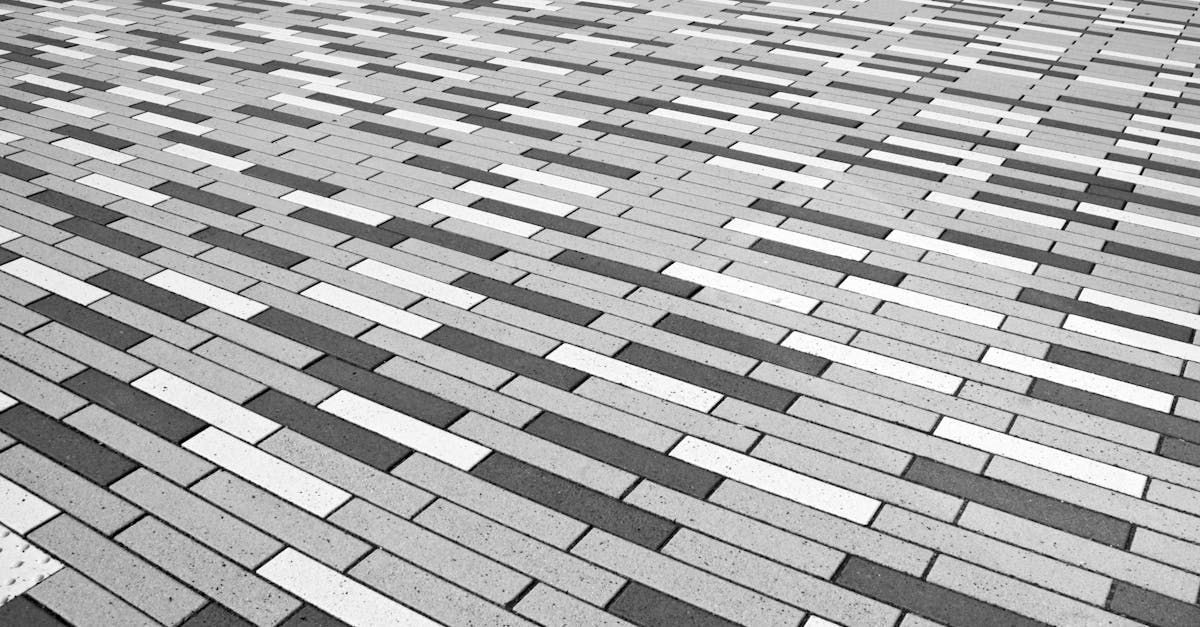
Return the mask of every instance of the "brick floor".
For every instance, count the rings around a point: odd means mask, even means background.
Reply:
[[[1200,624],[1200,18],[1193,0],[833,0],[820,6],[778,0],[0,0],[0,626],[588,625],[921,626]]]

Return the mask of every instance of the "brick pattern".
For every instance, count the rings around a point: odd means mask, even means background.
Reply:
[[[0,625],[607,625],[900,626],[1200,624],[1200,80],[1200,18],[1189,0],[833,0],[821,3],[753,0],[0,0]]]

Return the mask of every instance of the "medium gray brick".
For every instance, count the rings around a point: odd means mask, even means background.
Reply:
[[[188,484],[209,473],[214,468],[208,462],[111,412],[96,405],[91,405],[64,418],[64,422],[139,463],[181,484]]]
[[[1140,623],[1104,611],[1100,609],[1001,575],[956,559],[942,555],[937,558],[927,577],[928,581],[969,595],[979,599],[1050,624],[1060,624],[1075,623],[1093,625],[1116,625],[1132,627]]]
[[[602,569],[443,499],[439,499],[413,519],[418,523],[487,556],[551,585],[556,586],[576,597],[602,607],[613,597],[624,583],[623,578]]]
[[[195,353],[216,363],[228,365],[233,372],[248,373],[250,378],[268,387],[278,390],[308,403],[315,405],[336,392],[337,388],[322,381],[221,338],[214,338],[195,349]],[[245,398],[235,399],[243,403],[258,392]],[[248,390],[253,390],[256,386],[247,386]],[[222,386],[226,391],[230,388]]]
[[[4,328],[0,328],[0,355],[54,382],[59,382],[81,371],[85,366],[65,355],[56,351],[45,345],[18,333]]]
[[[98,582],[125,600],[138,607],[156,620],[169,625],[178,624],[204,604],[206,600],[176,580],[164,574],[148,562],[141,559],[69,516],[60,516],[30,533],[30,540],[47,550],[65,563]]]
[[[1144,539],[1153,537],[1155,532],[1141,528],[1134,531],[1131,551],[1124,551],[1089,541],[1055,529],[975,503],[968,503],[959,521],[960,526],[1099,573],[1186,601],[1194,599],[1200,591],[1200,577],[1139,556],[1139,535]]]
[[[995,571],[999,573],[1038,585],[1079,600],[1096,605],[1104,605],[1112,583],[1111,578],[1068,565],[1055,559],[976,534],[896,507],[885,505],[871,525],[875,529],[901,537],[937,551]],[[974,503],[967,507],[977,507]]]
[[[103,314],[137,328],[147,333],[184,349],[191,349],[210,338],[211,334],[146,307],[115,295],[110,295],[92,304],[91,308]]]
[[[340,570],[353,563],[369,550],[368,545],[352,537],[326,522],[239,478],[224,471],[217,471],[191,487],[192,491],[289,545],[334,568]]]
[[[219,364],[179,348],[156,338],[150,338],[129,349],[130,353],[237,403],[241,404],[266,389],[264,385]]]
[[[877,444],[828,428],[794,418],[799,413],[790,411],[790,415],[755,406],[737,399],[725,398],[711,411],[714,415],[777,437],[789,442],[802,443],[807,447],[828,453],[852,462],[890,474],[899,475],[911,460],[911,455],[894,447]]]
[[[847,625],[893,625],[900,612],[896,609],[837,586],[829,582],[800,572],[752,554],[706,536],[684,529],[662,549],[665,554],[718,575],[726,577],[753,590],[766,594]]]
[[[490,389],[495,389],[513,378],[512,373],[495,366],[451,350],[415,338],[409,335],[381,326],[377,326],[361,336],[360,340],[379,347],[398,355],[404,355],[418,363]]]
[[[482,514],[560,549],[570,546],[588,528],[585,524],[439,462],[420,454],[413,454],[391,472],[395,475],[467,508]]]
[[[1195,558],[1200,555],[1200,549],[1195,545],[1168,535],[1144,528],[1138,528],[1134,532],[1130,548],[1132,552],[1152,558],[1177,567],[1197,572],[1196,564],[1200,563]]]
[[[986,476],[1042,493],[1052,498],[1086,507],[1116,517],[1129,523],[1171,533],[1185,540],[1200,541],[1200,527],[1196,524],[1199,517],[1099,487],[1001,457],[995,457],[988,467]]]
[[[161,267],[125,253],[108,247],[83,237],[73,237],[58,244],[58,247],[104,267],[115,269],[128,275],[138,278],[145,278],[161,270]]]
[[[572,552],[679,599],[740,624],[755,625],[797,625],[805,612],[749,589],[709,574],[703,571],[599,530],[592,530],[573,548]]]
[[[111,625],[126,625],[130,627],[151,627],[159,624],[136,608],[73,569],[64,568],[32,588],[28,593],[30,597],[70,623],[82,627],[107,627]]]
[[[275,625],[301,606],[301,602],[290,595],[174,530],[155,518],[145,517],[119,534],[115,539],[160,567],[257,625]]]
[[[549,627],[570,627],[583,624],[592,625],[596,627],[632,627],[633,624],[542,583],[539,583],[514,606],[514,611]]]
[[[254,569],[282,548],[281,543],[197,496],[145,470],[138,470],[113,484],[113,490],[155,515],[246,568]]]
[[[961,398],[989,405],[1051,424],[1078,431],[1148,451],[1157,449],[1160,437],[1158,433],[1133,425],[1128,425],[1109,420],[1087,413],[1034,398],[994,388],[975,382],[967,382],[960,393]]]
[[[717,488],[709,500],[732,510],[851,554],[871,556],[872,560],[895,569],[917,576],[923,572],[934,555],[931,551],[905,540],[882,534],[747,486],[727,481]]]
[[[900,381],[835,363],[823,374],[823,378],[877,394],[925,409],[1003,431],[1012,420],[1011,414],[982,405]]]
[[[433,500],[434,496],[404,481],[375,469],[288,429],[281,429],[262,442],[260,448],[347,491],[402,517],[410,517]]]
[[[53,417],[60,418],[84,406],[87,402],[78,396],[36,374],[0,357],[0,391]]]
[[[597,402],[519,375],[501,389],[503,393],[529,403],[537,403],[554,408],[556,412],[573,420],[660,452],[666,452],[682,437],[679,432]]]
[[[684,526],[712,536],[720,540],[821,578],[830,578],[846,555],[842,552],[702,500],[696,499],[649,481],[645,481],[638,484],[625,499],[629,503],[668,518]]]
[[[246,297],[297,316],[347,335],[357,336],[374,324],[362,318],[316,301],[265,283],[258,283],[241,294]]]
[[[474,413],[468,413],[453,424],[450,431],[495,450],[563,477],[574,482],[618,499],[639,479],[636,475],[511,427]]]
[[[19,445],[7,449],[0,453],[0,474],[104,533],[111,533],[123,527],[140,514],[138,509],[91,482],[24,446]]]
[[[214,247],[198,255],[198,259],[249,277],[260,281],[264,281],[288,290],[298,292],[314,284],[315,280],[226,249]]]
[[[916,486],[900,478],[868,468],[810,448],[788,442],[769,435],[761,440],[751,451],[753,456],[842,487],[946,521],[953,521],[961,508],[962,500],[922,486]]]
[[[353,577],[373,586],[389,596],[444,623],[474,627],[492,626],[501,627],[533,627],[534,624],[509,613],[501,607],[488,603],[481,598],[434,576],[381,550],[376,550],[352,568],[348,573]]]
[[[21,333],[25,333],[45,324],[49,319],[6,298],[0,298],[0,325]]]
[[[383,549],[493,602],[502,605],[514,599],[532,580],[525,575],[463,547],[448,539],[358,499],[350,501],[331,516],[330,521],[366,539]]]
[[[505,423],[522,426],[540,412],[537,406],[516,400],[488,389],[467,383],[417,362],[399,357],[394,357],[376,369],[379,374],[411,385],[478,412],[484,413]]]
[[[322,353],[298,342],[263,329],[214,309],[206,309],[188,320],[189,323],[226,339],[235,344],[242,345],[278,361],[297,369],[305,367],[320,357]]]
[[[603,403],[620,410],[672,429],[691,434],[740,451],[747,450],[760,435],[740,425],[735,425],[702,413],[592,376],[572,392],[591,400]]]

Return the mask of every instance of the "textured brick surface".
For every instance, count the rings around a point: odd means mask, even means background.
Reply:
[[[0,2],[0,625],[674,625],[903,626],[1200,624],[1200,16],[1192,1],[744,0],[120,0]]]

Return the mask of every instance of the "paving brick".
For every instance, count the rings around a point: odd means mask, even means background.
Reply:
[[[264,562],[281,548],[280,543],[253,527],[228,514],[187,491],[145,470],[138,470],[115,484],[113,490],[165,522],[169,523],[246,568],[252,568]]]
[[[494,389],[512,378],[512,374],[498,367],[431,343],[421,341],[406,334],[379,325],[361,336],[362,340],[398,355],[404,355],[412,358],[417,362],[488,388]],[[393,361],[397,366],[404,363]]]
[[[572,550],[575,554],[586,557],[642,583],[629,586],[615,599],[610,607],[615,614],[640,623],[689,617],[699,622],[713,621],[713,613],[722,618],[711,624],[796,624],[803,616],[803,612],[749,589],[733,584],[604,532],[596,530],[588,533]]]
[[[144,557],[152,560],[168,572],[216,599],[225,606],[256,624],[268,624],[277,622],[299,607],[299,602],[287,594],[205,548],[154,518],[146,517],[118,534],[115,539]]]
[[[20,404],[0,412],[0,429],[20,442],[101,486],[107,486],[117,479],[133,470],[137,466],[126,457],[107,447],[92,440],[79,431],[26,405]]]
[[[1035,523],[983,506],[969,504],[960,519],[960,525],[1064,561],[1086,567],[1119,580],[1133,583],[1176,598],[1189,599],[1196,595],[1197,581],[1193,575],[1180,572],[1153,561],[1143,560],[1126,552],[1085,541],[1066,533],[1044,529]],[[1134,533],[1133,551],[1137,551],[1137,539],[1143,529]],[[1025,535],[1031,531],[1036,531],[1042,535]]]
[[[170,624],[557,624],[770,623],[785,603],[790,624],[1123,623],[1188,624],[1197,592],[1200,436],[1193,330],[1200,328],[1195,169],[1186,165],[1200,118],[1189,113],[1187,21],[1160,5],[1142,7],[1136,20],[1048,11],[1017,26],[993,6],[948,21],[941,8],[876,1],[799,11],[805,26],[777,6],[688,7],[673,1],[559,6],[396,4],[331,10],[261,1],[251,5],[90,7],[75,17],[18,1],[5,8],[0,171],[0,407],[18,436],[0,433],[0,471],[28,529],[60,509],[102,533],[192,549],[156,553],[153,566],[187,574],[206,594]],[[190,529],[188,515],[160,508],[127,529],[142,510],[96,484],[150,477],[173,495],[184,491],[272,537],[275,556],[238,534]],[[29,593],[0,607],[23,623],[93,623],[82,603],[147,610],[73,568],[82,597],[48,605]],[[710,575],[720,592],[771,596],[766,606],[675,588],[664,574],[632,580],[568,553],[604,537],[636,566]],[[296,601],[269,617],[223,581],[253,567]],[[399,557],[322,520],[342,506],[362,509]],[[418,528],[450,535],[460,561],[437,560],[383,531]]]
[[[1134,625],[1138,623],[1102,611],[1096,608],[1012,579],[1005,579],[995,573],[952,558],[939,555],[928,576],[929,581],[1032,617],[1046,624],[1056,624],[1065,621],[1081,620],[1093,624],[1109,624]]]
[[[461,406],[428,393],[417,388],[352,365],[335,358],[326,356],[305,369],[306,373],[371,400],[434,425],[444,427],[460,417],[466,411]]]
[[[522,495],[503,490],[493,484],[421,455],[415,455],[402,462],[392,473],[467,508],[480,513],[560,549],[567,547],[580,537],[587,528],[586,524],[556,511]]]
[[[109,296],[96,303],[92,308],[108,316],[182,348],[191,349],[210,337],[208,333],[181,322],[150,307],[144,306],[121,297]]]
[[[377,550],[349,570],[352,576],[378,588],[390,596],[441,621],[465,625],[487,625],[526,626],[535,624],[509,613],[497,606],[487,603],[481,598],[461,589],[383,551]]]
[[[152,338],[132,348],[130,353],[188,380],[195,382],[237,403],[243,402],[263,391],[265,386],[251,379],[217,363],[197,356],[156,338]],[[203,348],[198,348],[195,352],[200,353]]]
[[[631,391],[616,384],[593,377],[577,388],[574,392],[588,399],[610,405],[615,408],[669,428],[697,435],[737,450],[746,450],[757,438],[757,434],[750,429],[718,420],[698,411],[678,405],[650,395]]]
[[[0,354],[13,361],[54,382],[60,382],[86,368],[82,364],[18,333],[0,327]]]
[[[563,627],[584,623],[601,627],[627,627],[633,624],[598,609],[547,585],[538,583],[514,607],[514,611],[542,624]]]
[[[189,489],[234,515],[292,546],[304,549],[315,558],[335,568],[343,569],[369,551],[367,545],[332,526],[323,520],[305,512],[280,498],[227,472],[217,472],[208,476]]]
[[[312,440],[284,428],[259,444],[266,451],[277,456],[391,512],[403,517],[410,517],[430,503],[434,498],[431,494],[409,483],[360,463]]]
[[[807,446],[831,453],[849,461],[890,474],[899,474],[907,465],[910,459],[909,455],[897,449],[880,446],[853,436],[810,423],[807,415],[801,413],[807,405],[794,404],[787,415],[751,405],[736,399],[725,399],[713,410],[714,415],[760,430],[790,442],[803,442]],[[829,420],[833,424],[845,424]],[[794,418],[802,416],[801,421]],[[828,411],[837,411],[830,407]],[[843,418],[850,412],[844,412]]]
[[[70,517],[62,516],[41,527],[31,535],[31,539],[83,574],[96,581],[128,602],[138,607],[154,619],[164,623],[177,624],[204,604],[204,600],[181,583],[160,571],[152,565]]]
[[[1060,500],[1070,505],[1092,507],[1102,514],[1114,518],[1130,526],[1139,525],[1161,530],[1177,525],[1185,525],[1195,517],[1179,510],[1163,507],[1148,501],[1103,488],[1001,457],[995,457],[986,472],[988,477],[1011,483],[1029,490],[1034,477],[1044,480],[1044,484],[1038,486],[1039,491],[1051,498]],[[1177,535],[1185,539],[1195,535],[1190,528],[1184,526],[1175,530]],[[1097,499],[1095,490],[1104,490],[1103,494],[1112,494],[1107,499]]]
[[[30,590],[28,596],[64,620],[68,624],[78,625],[82,627],[100,627],[104,625],[118,624],[142,627],[148,627],[157,624],[153,620],[131,605],[73,569],[68,568],[59,571]],[[19,624],[33,624],[23,622]]]
[[[68,625],[53,614],[24,596],[19,596],[0,608],[0,619],[16,624],[29,625],[39,627],[56,627]]]
[[[215,338],[196,348],[194,353],[215,363],[229,365],[233,371],[250,373],[250,378],[268,387],[282,391],[309,403],[318,403],[334,393],[336,388],[240,346],[219,338]],[[259,393],[253,385],[246,385],[247,391],[253,390],[251,397]],[[220,385],[221,388],[228,391],[232,386]],[[205,380],[215,381],[211,376]],[[243,403],[248,398],[241,398]]]
[[[665,554],[731,579],[736,582],[790,603],[799,607],[848,624],[893,624],[899,612],[894,608],[847,591],[819,578],[807,575],[697,533],[684,529],[663,548]]]
[[[617,499],[628,490],[637,479],[635,475],[591,457],[572,447],[565,447],[548,438],[544,439],[532,433],[513,428],[474,413],[469,413],[451,427],[451,431],[480,443],[491,449],[565,478],[573,482]]]
[[[182,624],[188,627],[207,627],[211,625],[234,625],[241,627],[253,624],[218,603],[214,601],[209,603]]]
[[[24,446],[13,446],[0,453],[0,474],[29,491],[104,533],[111,533],[125,526],[140,514],[139,510],[126,502],[51,460]]]
[[[360,500],[353,500],[330,517],[331,522],[351,531],[399,557],[440,576],[498,604],[504,605],[516,597],[531,581],[527,576],[473,552],[439,535]]]
[[[46,379],[5,359],[0,358],[0,379],[5,381],[5,392],[34,408],[55,418],[60,418],[85,405],[86,401]]]

